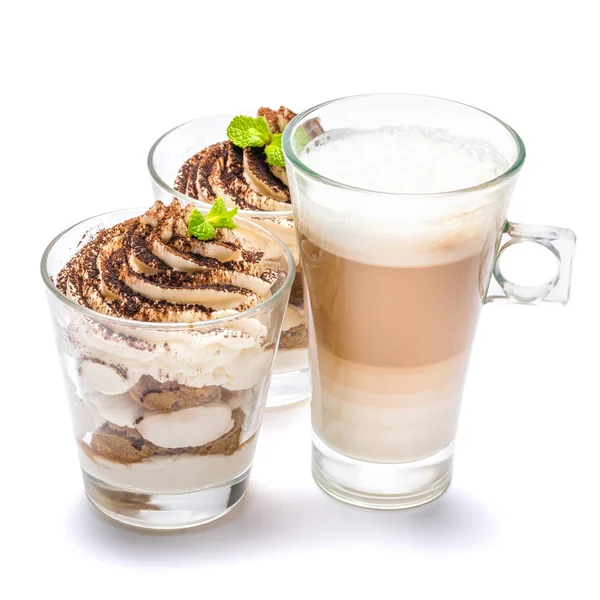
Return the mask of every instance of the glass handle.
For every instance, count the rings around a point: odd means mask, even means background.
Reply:
[[[485,302],[500,301],[506,301],[525,304],[546,302],[566,304],[570,296],[572,262],[576,240],[574,232],[570,229],[546,226],[511,223],[506,221],[494,262],[492,276]],[[557,270],[555,276],[541,285],[530,286],[517,284],[506,279],[503,274],[500,266],[502,254],[509,248],[520,243],[536,243],[550,251],[557,258]]]

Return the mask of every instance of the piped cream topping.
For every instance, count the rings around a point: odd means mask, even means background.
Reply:
[[[99,232],[94,239],[83,247],[60,272],[57,281],[57,288],[73,301],[104,314],[137,320],[159,322],[206,320],[222,316],[219,311],[243,311],[259,304],[269,297],[271,288],[278,274],[264,264],[264,252],[254,235],[245,237],[241,230],[217,229],[213,241],[201,241],[188,235],[188,222],[194,207],[190,205],[183,207],[175,200],[168,207],[158,200],[149,211],[140,216]]]
[[[180,169],[175,184],[175,189],[191,198],[211,203],[218,197],[222,198],[229,208],[236,206],[244,210],[265,211],[291,211],[291,203],[286,172],[284,168],[271,165],[267,162],[263,148],[240,148],[227,141],[223,141],[205,148],[189,159]],[[258,114],[266,120],[272,134],[281,133],[296,114],[284,107],[276,111],[266,108],[259,109]]]

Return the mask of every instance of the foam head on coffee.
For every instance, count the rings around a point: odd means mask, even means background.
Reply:
[[[298,209],[303,235],[324,249],[348,259],[385,266],[421,266],[447,263],[469,256],[480,249],[491,232],[497,232],[504,221],[507,195],[505,182],[464,193],[447,194],[476,187],[496,178],[507,170],[508,162],[492,145],[484,141],[456,137],[440,130],[412,127],[391,127],[377,130],[356,132],[329,132],[321,135],[305,147],[300,158],[305,165],[321,176],[353,188],[319,185],[309,179],[298,186],[297,193],[305,197]]]

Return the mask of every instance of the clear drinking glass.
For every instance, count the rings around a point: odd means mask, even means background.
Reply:
[[[259,305],[230,317],[193,323],[154,323],[107,316],[72,302],[55,285],[57,275],[79,248],[99,231],[144,213],[144,209],[127,209],[87,219],[62,233],[51,242],[42,257],[41,270],[47,290],[75,433],[86,493],[98,510],[122,522],[146,528],[175,529],[193,526],[221,517],[242,498],[247,485],[280,332],[295,272],[295,263],[286,245],[262,228],[239,219],[237,232],[260,240],[270,267],[279,273],[270,297]],[[210,401],[191,406],[194,395],[210,394]]]
[[[437,98],[409,95],[383,94],[344,98],[321,104],[297,116],[285,129],[283,144],[299,239],[301,263],[305,279],[312,386],[313,474],[316,481],[328,494],[350,503],[377,508],[404,508],[428,502],[444,491],[451,480],[454,440],[470,350],[482,304],[499,299],[523,303],[542,302],[566,303],[569,295],[571,259],[576,236],[568,229],[507,223],[506,210],[526,153],[521,138],[508,126],[489,114],[466,105]],[[503,165],[493,177],[475,184],[428,193],[399,193],[346,185],[307,166],[326,145],[356,133],[376,130],[387,135],[415,136],[415,150],[434,140],[458,140],[465,155]],[[558,273],[543,285],[528,287],[505,280],[498,258],[507,247],[523,242],[540,244],[557,256]],[[371,181],[392,179],[405,157],[397,155],[392,162],[370,165]],[[349,159],[335,144],[321,161],[321,172],[339,172],[339,161]],[[414,174],[427,180],[438,158],[427,150]],[[316,120],[320,123],[318,136],[311,135]]]
[[[277,211],[262,211],[240,210],[238,216],[254,222],[276,235],[285,242],[297,263],[296,277],[290,295],[289,307],[284,320],[281,339],[275,362],[273,374],[267,400],[267,408],[286,405],[307,399],[310,395],[310,379],[308,371],[308,357],[303,295],[302,273],[298,265],[298,249],[292,209]],[[178,126],[163,135],[153,145],[148,154],[148,166],[152,182],[153,198],[168,203],[175,197],[185,204],[192,203],[204,210],[210,209],[210,204],[176,191],[173,187],[181,166],[199,151],[213,144],[226,140],[226,129],[235,114],[200,118]]]

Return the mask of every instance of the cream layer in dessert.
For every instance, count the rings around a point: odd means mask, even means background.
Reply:
[[[249,469],[251,464],[255,449],[255,438],[228,457],[222,454],[199,456],[189,455],[161,456],[150,458],[135,464],[122,464],[107,460],[100,456],[92,456],[80,448],[79,455],[82,467],[88,474],[115,487],[134,492],[159,493],[173,494],[191,492],[206,487],[226,484]]]

